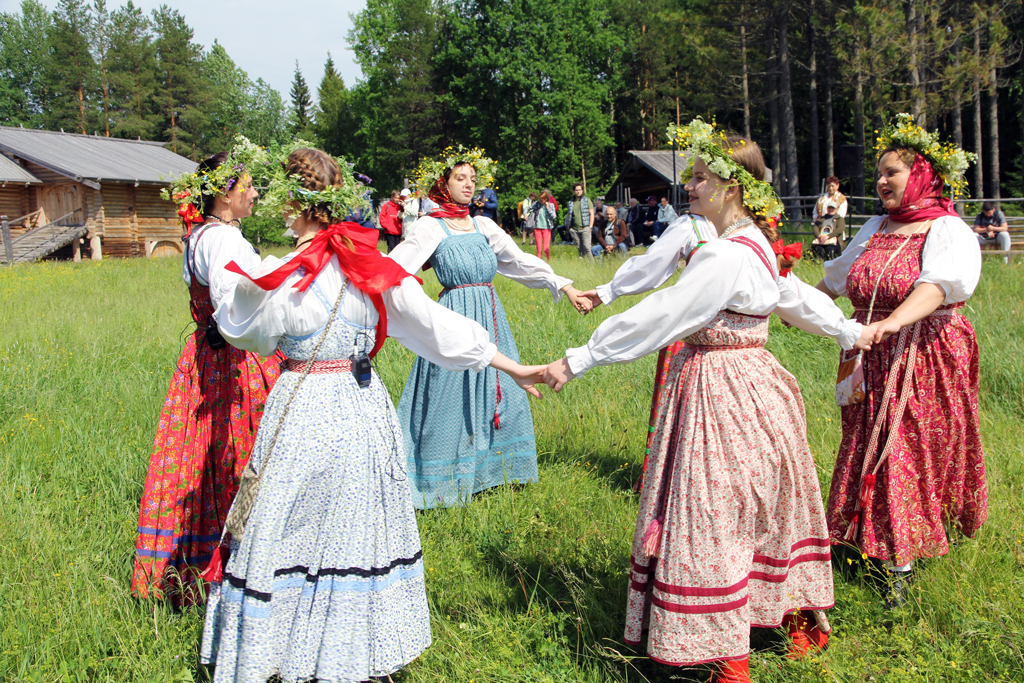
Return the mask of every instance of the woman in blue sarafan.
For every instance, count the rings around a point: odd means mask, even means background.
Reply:
[[[538,481],[537,454],[532,417],[525,391],[493,371],[474,373],[450,371],[417,357],[397,408],[406,446],[410,487],[414,505],[420,509],[466,505],[477,492],[506,483],[533,483]],[[415,222],[405,240],[388,255],[412,273],[429,262],[443,288],[438,300],[442,305],[483,325],[500,352],[518,361],[519,354],[502,305],[492,282],[498,273],[532,288],[548,288],[557,303],[564,292],[576,307],[589,310],[590,304],[572,285],[571,280],[557,276],[546,262],[522,251],[500,227],[487,217],[469,218],[468,206],[477,186],[477,169],[463,157],[452,155],[435,178],[420,178],[436,208]],[[476,166],[489,169],[492,162],[485,160]],[[490,178],[480,178],[481,183],[490,185]]]

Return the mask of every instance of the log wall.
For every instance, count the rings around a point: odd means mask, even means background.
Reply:
[[[5,187],[0,187],[0,215],[6,215],[9,220],[14,220],[30,213],[36,209],[34,202],[35,188],[10,183]],[[23,224],[11,225],[11,235],[16,236],[21,234],[26,230]]]

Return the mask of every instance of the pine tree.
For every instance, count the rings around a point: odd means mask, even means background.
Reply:
[[[110,106],[110,70],[111,66],[110,53],[110,41],[111,17],[106,5],[106,0],[94,0],[92,8],[93,17],[90,34],[91,49],[95,59],[98,70],[98,86],[97,95],[99,110],[99,122],[107,138],[111,135]]]
[[[355,124],[350,104],[350,94],[346,88],[343,80],[337,70],[329,52],[324,69],[324,74],[318,89],[318,103],[315,115],[315,132],[324,149],[333,155],[351,156],[354,149]]]
[[[202,75],[202,51],[200,46],[192,42],[193,32],[179,12],[164,5],[151,13],[155,36],[154,44],[158,65],[157,90],[155,94],[156,107],[160,114],[159,133],[170,145],[172,151],[198,158],[200,152],[196,145],[207,123],[203,109],[207,96],[207,87]]]
[[[20,14],[0,13],[0,120],[6,125],[22,125],[28,127],[37,127],[43,125],[43,113],[47,82],[46,74],[49,47],[47,39],[53,17],[38,0],[23,0]]]
[[[291,128],[294,135],[301,137],[307,133],[312,122],[310,114],[312,103],[309,89],[301,72],[297,59],[294,77],[290,92],[292,106],[291,117],[292,115]]]
[[[96,66],[89,49],[88,40],[91,24],[88,8],[83,0],[61,0],[53,14],[53,22],[48,37],[50,57],[47,67],[47,93],[44,119],[47,126],[52,129],[60,128],[85,134],[94,120],[92,91],[96,76]]]
[[[129,0],[126,5],[111,15],[109,61],[111,136],[151,140],[155,138],[161,118],[160,114],[155,108],[155,96],[157,73],[156,51],[152,38],[150,21],[144,13]]]

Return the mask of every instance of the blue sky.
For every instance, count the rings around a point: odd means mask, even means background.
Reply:
[[[323,72],[323,66],[329,50],[347,86],[351,87],[362,74],[345,39],[353,23],[348,15],[364,9],[365,0],[293,0],[289,2],[270,0],[164,0],[133,0],[135,5],[148,12],[162,4],[167,4],[182,13],[195,33],[195,40],[207,48],[216,40],[222,44],[237,64],[254,80],[261,77],[281,93],[286,102],[297,59],[314,97]],[[19,12],[21,0],[0,0],[0,12]],[[108,9],[113,10],[125,4],[127,0],[107,0]],[[51,10],[57,5],[57,0],[41,0]]]

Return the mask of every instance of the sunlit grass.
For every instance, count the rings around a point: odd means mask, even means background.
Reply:
[[[0,270],[0,681],[188,681],[199,675],[195,660],[203,613],[197,609],[177,614],[160,604],[136,601],[128,595],[137,513],[157,418],[190,318],[178,259],[43,263]],[[670,674],[622,645],[628,558],[637,500],[630,487],[640,472],[653,375],[653,357],[633,364],[596,369],[557,396],[533,402],[541,469],[540,484],[495,490],[479,496],[466,508],[419,514],[435,645],[396,679],[410,682],[667,680]],[[760,637],[751,667],[755,681],[1024,681],[1024,518],[1022,514],[1024,399],[1024,267],[987,261],[981,285],[967,312],[978,330],[982,354],[982,425],[989,473],[990,519],[976,540],[957,543],[948,557],[922,564],[909,606],[885,613],[866,567],[858,560],[836,577],[837,605],[830,615],[837,632],[827,653],[796,664],[779,657]],[[770,348],[800,382],[807,405],[808,435],[824,488],[828,483],[840,435],[833,385],[837,355],[833,343],[785,328],[773,320]],[[497,284],[524,362],[546,362],[583,343],[600,320],[630,305],[627,299],[584,318],[543,290],[530,290],[499,277]],[[620,261],[592,265],[578,261],[570,248],[555,247],[553,266],[583,289],[607,281]],[[389,340],[376,366],[397,401],[412,363],[412,354]],[[800,263],[796,273],[811,283],[821,276],[820,264]],[[430,271],[423,276],[429,294],[441,290]],[[700,670],[681,673],[687,678],[707,679]]]

